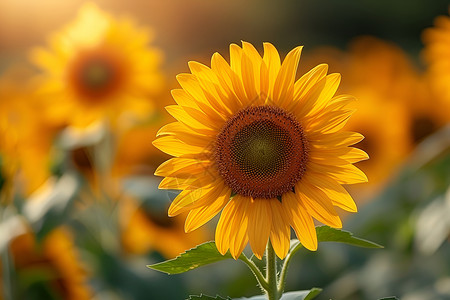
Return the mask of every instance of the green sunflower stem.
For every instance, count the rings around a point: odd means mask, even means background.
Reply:
[[[293,256],[295,255],[298,250],[302,248],[302,245],[299,243],[297,246],[288,253],[284,261],[280,274],[278,286],[278,292],[281,296],[284,291],[286,280],[287,273],[289,265]]]
[[[245,256],[245,254],[243,254],[238,258],[242,261],[247,265],[254,275],[257,280],[258,283],[263,290],[267,290],[268,288],[268,284],[260,270],[258,268],[253,261],[252,261]]]
[[[269,300],[279,300],[281,295],[278,289],[277,266],[277,257],[274,250],[270,240],[268,241],[266,252],[266,279],[268,284],[268,288],[266,289],[267,295]]]

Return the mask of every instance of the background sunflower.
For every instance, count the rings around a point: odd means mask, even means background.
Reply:
[[[149,99],[160,91],[163,84],[163,78],[158,68],[161,60],[161,52],[149,46],[151,35],[147,29],[136,27],[131,19],[116,19],[101,10],[95,4],[89,3],[81,7],[76,19],[59,32],[52,35],[49,41],[49,50],[40,48],[32,51],[32,59],[39,68],[43,70],[40,92],[46,98],[42,108],[48,114],[47,118],[54,120],[59,123],[77,126],[86,126],[95,121],[106,119],[113,123],[117,122],[119,117],[131,112],[140,117],[146,117],[151,113],[152,103]]]

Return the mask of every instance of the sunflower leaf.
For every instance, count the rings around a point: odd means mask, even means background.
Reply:
[[[316,231],[318,240],[318,242],[337,242],[344,243],[355,246],[369,248],[385,248],[378,244],[368,240],[353,236],[351,232],[343,230],[332,228],[326,225],[322,226],[316,227]],[[299,240],[293,239],[291,241],[290,252],[295,252],[299,250],[302,246]]]
[[[226,298],[221,297],[217,295],[214,297],[202,294],[198,295],[190,295],[188,299],[185,300],[230,300],[232,299],[228,297]]]
[[[339,242],[349,244],[355,246],[369,248],[384,248],[384,247],[376,243],[357,237],[353,236],[353,233],[343,230],[332,228],[328,226],[321,226],[316,228],[317,235],[318,239],[318,242]]]
[[[232,258],[232,256],[228,253],[224,255],[220,254],[214,242],[206,242],[181,254],[175,258],[159,263],[147,266],[148,268],[169,274],[179,274],[209,264],[223,260]]]
[[[319,288],[313,288],[310,290],[296,291],[288,292],[283,294],[280,300],[311,300],[315,298],[315,297],[323,290]],[[235,300],[266,300],[267,296],[263,295],[260,295],[249,298],[244,298],[246,297],[232,299]]]

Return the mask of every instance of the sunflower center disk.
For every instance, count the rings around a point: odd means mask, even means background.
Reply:
[[[100,53],[95,52],[91,53],[84,53],[78,57],[73,64],[70,74],[71,78],[70,79],[75,91],[83,97],[99,99],[107,96],[114,92],[121,81],[122,73],[120,62],[114,57],[105,53]]]
[[[88,63],[80,74],[80,79],[86,87],[93,89],[102,89],[106,87],[111,81],[114,76],[114,70],[107,64],[103,62],[99,61],[93,61]]]
[[[284,193],[292,190],[296,182],[300,180],[304,172],[308,154],[308,145],[301,125],[293,115],[277,107],[271,106],[258,106],[256,107],[249,107],[240,111],[228,120],[217,137],[215,157],[219,172],[225,182],[235,193],[256,198],[275,198],[280,196]]]

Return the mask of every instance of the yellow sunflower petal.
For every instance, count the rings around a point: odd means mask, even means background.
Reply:
[[[231,81],[232,83],[233,89],[241,104],[245,105],[248,104],[249,100],[246,95],[243,85],[241,76],[242,72],[241,68],[242,66],[242,50],[239,46],[235,44],[230,44],[230,66],[232,71],[230,74]]]
[[[192,177],[188,178],[166,177],[161,180],[161,181],[158,187],[160,189],[174,189],[179,190],[189,188],[191,184],[195,181],[196,181],[196,178]]]
[[[216,200],[223,193],[224,186],[220,179],[216,179],[212,184],[207,186],[207,187],[189,190],[184,190],[174,199],[169,208],[168,212],[169,216],[175,216],[182,213],[186,212],[190,210],[212,202]]]
[[[262,59],[255,47],[249,43],[243,41],[242,44],[243,53],[242,58],[242,77],[244,85],[247,95],[248,99],[258,99],[260,94],[260,81]]]
[[[299,103],[296,108],[296,115],[302,118],[306,116],[313,115],[321,111],[330,101],[334,95],[339,85],[341,76],[338,74],[330,74],[325,77],[315,84],[303,98],[299,100]]]
[[[167,124],[160,128],[156,134],[157,137],[165,135],[175,135],[179,138],[181,138],[185,135],[189,135],[192,139],[211,139],[212,135],[207,135],[200,133],[196,132],[182,123],[178,122],[173,122],[168,124]]]
[[[325,134],[321,132],[317,132],[313,133],[308,133],[308,141],[316,146],[332,147],[345,146],[349,146],[357,143],[363,140],[365,138],[362,134],[354,132],[338,132],[329,134]]]
[[[301,52],[303,47],[299,46],[290,51],[283,62],[274,84],[274,87],[272,95],[272,101],[279,106],[284,107],[293,99],[294,87],[295,76],[300,58]]]
[[[316,187],[303,181],[301,181],[296,184],[295,189],[295,193],[299,195],[303,203],[310,215],[322,223],[336,228],[342,228],[342,223],[339,216],[336,212],[329,198],[321,191]]]
[[[346,124],[351,116],[356,110],[346,110],[342,110],[334,111],[328,113],[323,116],[316,122],[309,125],[309,129],[312,131],[319,131],[325,133],[333,133],[338,131],[342,129]]]
[[[230,240],[230,234],[234,217],[236,214],[236,206],[240,203],[236,201],[240,197],[231,199],[225,207],[222,212],[216,228],[215,236],[215,240],[218,251],[223,255],[225,255],[229,248],[231,243]],[[237,197],[238,195],[234,196]]]
[[[303,180],[306,180],[326,194],[326,195],[333,204],[347,211],[352,212],[357,212],[357,207],[352,197],[348,193],[339,183],[334,180],[320,174],[309,173],[305,176]]]
[[[242,64],[241,69],[242,73],[241,75],[244,88],[246,96],[250,103],[254,103],[258,100],[259,96],[259,91],[260,87],[259,82],[260,71],[259,68],[256,74],[253,65],[254,65],[251,59],[245,52],[242,56]]]
[[[166,177],[160,182],[159,189],[177,189],[179,190],[184,189],[189,189],[191,190],[203,188],[209,188],[215,182],[219,175],[217,173],[214,169],[211,168],[203,172],[187,178],[179,177]]]
[[[272,213],[272,228],[270,232],[270,240],[275,252],[279,258],[284,259],[286,256],[290,247],[290,231],[289,220],[284,211],[281,202],[277,199],[269,199],[270,209]]]
[[[292,103],[295,104],[306,95],[313,86],[319,81],[323,79],[326,75],[328,71],[328,65],[324,64],[320,64],[312,69],[295,82],[294,89],[294,94]]]
[[[261,76],[261,80],[263,80],[267,83],[264,84],[268,86],[267,95],[271,95],[281,66],[281,62],[279,54],[275,47],[269,43],[264,43],[264,54],[263,58],[264,64],[267,69],[267,78]],[[263,86],[263,84],[260,85]]]
[[[185,228],[185,232],[190,232],[198,228],[206,223],[210,220],[222,210],[228,202],[230,197],[231,191],[228,187],[224,187],[221,192],[220,196],[215,199],[212,203],[209,203],[201,207],[196,208],[190,211],[186,219]]]
[[[180,91],[185,91],[189,97],[185,97],[187,101],[183,102],[188,102],[194,103],[208,116],[213,120],[220,121],[226,117],[222,114],[224,106],[220,98],[215,90],[214,73],[208,75],[211,77],[204,75],[207,71],[200,66],[207,67],[195,62],[190,62],[189,65],[191,70],[195,70],[195,75],[189,74],[181,74],[177,75],[177,80],[184,89]],[[178,104],[183,105],[178,102],[183,100],[181,95],[175,95],[174,98]]]
[[[157,132],[156,136],[158,137],[166,135],[170,135],[185,143],[197,146],[202,146],[204,147],[211,143],[211,136],[207,136],[202,134],[197,133],[187,127],[183,124],[178,122],[174,122],[168,124],[164,126]]]
[[[201,115],[195,118],[189,114],[181,107],[177,105],[172,105],[164,107],[169,114],[170,114],[181,123],[196,132],[207,135],[212,135],[216,132],[214,128],[216,126],[212,126],[201,121],[202,119]]]
[[[230,236],[230,252],[234,259],[237,259],[240,255],[248,242],[248,233],[247,235],[248,227],[248,216],[247,212],[248,208],[248,204],[250,203],[250,198],[243,197],[237,194],[231,201],[235,201],[237,203],[235,207],[235,211],[233,217],[233,221],[231,225],[231,231],[235,233]]]
[[[309,160],[322,164],[331,165],[343,165],[351,163],[355,163],[369,158],[366,152],[357,148],[349,147],[329,148],[327,149],[311,147],[310,144]]]
[[[302,200],[299,195],[292,192],[289,192],[282,195],[282,205],[286,215],[287,215],[292,226],[298,238],[303,246],[308,249],[312,251],[317,250],[318,245],[317,236],[313,220],[311,216],[307,211],[303,204],[302,205]]]
[[[271,228],[272,218],[272,213],[270,209],[270,204],[268,199],[253,199],[248,206],[248,214],[249,218],[248,229],[248,236],[251,248],[253,252],[257,258],[262,259],[268,240]]]
[[[322,165],[313,162],[309,162],[307,167],[311,169],[314,172],[326,175],[331,177],[341,184],[352,184],[366,182],[368,181],[367,176],[359,169],[355,166],[351,164],[339,166]]]
[[[153,145],[162,151],[168,154],[176,157],[187,156],[193,157],[193,156],[210,152],[208,148],[208,144],[198,146],[183,142],[173,136],[162,136],[153,141]]]
[[[231,69],[231,68],[225,60],[219,53],[215,53],[212,57],[211,62],[211,67],[213,71],[217,74],[218,80],[222,89],[224,93],[224,98],[222,99],[228,108],[233,112],[238,111],[240,107],[241,102],[236,94],[233,89],[232,77],[236,76]]]
[[[188,190],[184,190],[179,194],[175,198],[172,202],[168,210],[168,215],[171,217],[176,216],[184,212],[183,209],[188,208],[202,197],[204,194],[209,192],[212,188],[210,189],[202,189]]]
[[[159,176],[174,177],[180,177],[180,175],[189,175],[196,174],[200,172],[204,171],[211,166],[212,162],[210,161],[204,161],[196,159],[186,158],[172,158],[161,164],[157,169],[153,175]]]

